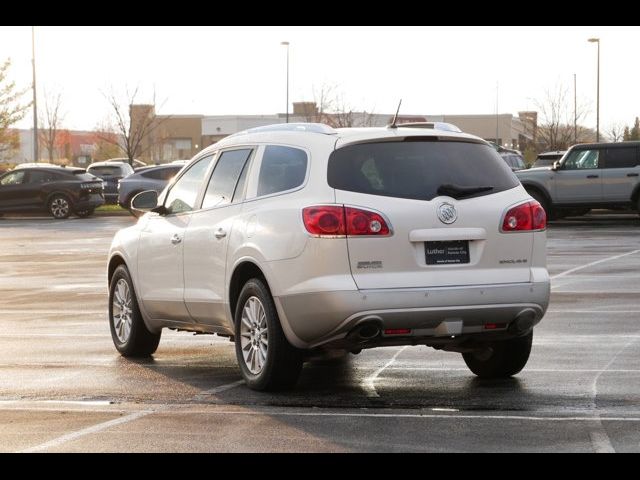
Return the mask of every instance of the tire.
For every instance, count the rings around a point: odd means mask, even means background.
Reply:
[[[153,333],[148,330],[141,315],[130,275],[126,266],[120,265],[116,269],[111,280],[109,291],[109,324],[113,342],[117,350],[125,357],[148,357],[156,351],[162,333]],[[117,317],[122,310],[122,304],[126,307],[124,320],[119,321]]]
[[[538,201],[543,208],[546,214],[548,220],[555,219],[556,217],[555,213],[552,208],[549,201],[547,199],[543,194],[536,190],[527,190],[527,193],[537,201]]]
[[[93,214],[95,209],[93,208],[89,208],[91,209],[80,210],[75,212],[76,215],[81,218],[86,218],[92,215]]]
[[[246,383],[249,388],[260,391],[270,391],[287,389],[293,387],[298,380],[302,365],[302,355],[299,350],[290,345],[283,332],[273,300],[270,293],[263,280],[254,277],[244,285],[239,297],[234,317],[235,323],[235,347],[237,360]]]
[[[67,197],[61,194],[54,194],[50,199],[48,205],[48,210],[51,215],[56,219],[65,219],[69,217],[72,209],[71,204]]]
[[[478,354],[474,352],[463,353],[464,360],[469,369],[480,378],[506,378],[514,375],[521,371],[527,363],[531,349],[533,334],[533,330],[525,336],[502,341],[494,342],[487,345],[490,350],[489,356]]]

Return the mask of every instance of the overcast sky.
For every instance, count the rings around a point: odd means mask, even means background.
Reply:
[[[429,114],[496,113],[496,81],[500,114],[536,109],[535,101],[544,97],[546,90],[562,83],[573,97],[573,74],[577,75],[577,98],[590,112],[583,123],[595,128],[596,100],[597,44],[586,42],[589,37],[601,38],[600,121],[602,132],[613,122],[631,124],[640,111],[640,64],[634,56],[640,41],[639,27],[232,27],[36,27],[36,56],[38,92],[62,90],[67,128],[91,129],[109,113],[102,91],[140,87],[140,101],[150,101],[154,87],[157,100],[165,100],[159,113],[174,114],[271,114],[285,111],[286,77],[286,47],[280,41],[290,41],[290,102],[313,99],[313,88],[334,84],[351,107],[382,113],[394,112],[399,98],[403,99],[401,114]],[[12,58],[11,77],[24,87],[31,83],[31,27],[0,27],[0,59]],[[28,127],[33,121],[28,117],[19,126]]]

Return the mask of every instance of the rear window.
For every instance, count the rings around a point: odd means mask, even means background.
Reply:
[[[163,168],[153,169],[146,171],[140,172],[140,175],[144,177],[159,180],[163,180],[167,181],[173,178],[180,170],[183,166],[177,166],[173,167],[167,167]]]
[[[430,200],[438,196],[437,190],[444,185],[454,185],[462,188],[489,187],[493,188],[467,195],[463,198],[471,198],[507,190],[517,186],[519,181],[496,151],[490,146],[476,143],[444,141],[406,141],[402,142],[379,142],[347,146],[334,151],[329,158],[328,171],[328,183],[333,188],[361,193],[411,199]]]
[[[91,167],[87,170],[94,175],[107,176],[117,176],[122,174],[120,167],[116,166],[97,166],[95,167]]]

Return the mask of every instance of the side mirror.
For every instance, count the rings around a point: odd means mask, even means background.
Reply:
[[[134,216],[139,217],[150,211],[156,209],[158,205],[158,195],[156,191],[152,190],[147,190],[149,191],[144,191],[134,196],[131,202],[131,210]]]
[[[551,170],[556,171],[559,169],[560,165],[560,164],[559,160],[555,160],[553,164]]]

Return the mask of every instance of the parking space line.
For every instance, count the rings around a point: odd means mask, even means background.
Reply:
[[[583,265],[569,269],[558,274],[552,275],[550,278],[553,280],[557,279],[578,271],[603,263],[613,260],[638,253],[640,249],[638,249],[626,253],[613,256],[602,259]]]
[[[53,439],[38,445],[20,451],[17,453],[32,453],[45,451],[59,446],[63,444],[91,434],[100,432],[115,426],[131,422],[148,415],[154,412],[154,410],[145,410],[126,415],[122,417],[97,424]]]
[[[408,346],[404,346],[397,352],[393,356],[385,365],[381,367],[377,370],[370,376],[366,378],[363,385],[368,397],[373,398],[379,397],[375,387],[375,382],[378,376],[388,367],[393,364],[396,359]]]
[[[167,410],[171,407],[176,408],[181,407],[177,405],[161,405],[153,409],[138,411],[113,420],[106,421],[77,431],[66,434],[43,443],[20,451],[17,453],[29,453],[40,452],[57,447],[63,444],[91,434],[97,433],[116,426],[131,422],[151,414]],[[244,383],[243,379],[229,383],[201,392],[193,398],[197,399],[202,395],[213,395],[236,387]]]

